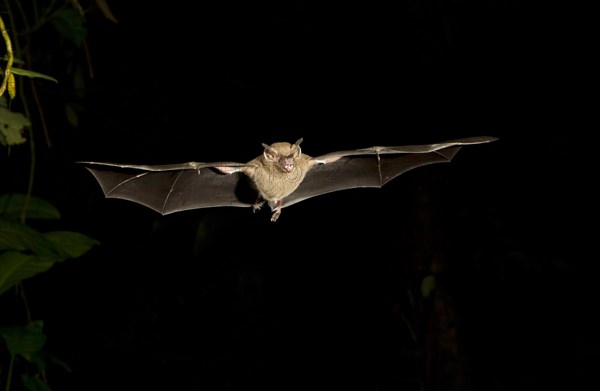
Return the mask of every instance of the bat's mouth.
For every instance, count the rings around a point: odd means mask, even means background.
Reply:
[[[284,164],[282,165],[282,169],[287,173],[289,173],[293,171],[294,169],[294,164],[288,163],[289,164]]]

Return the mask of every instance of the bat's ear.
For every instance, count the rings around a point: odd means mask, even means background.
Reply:
[[[275,149],[268,145],[262,142],[262,146],[265,148],[263,154],[265,158],[269,161],[276,161],[279,155],[277,151]]]
[[[303,140],[303,138],[301,138],[297,140],[293,145],[295,147],[294,156],[296,158],[300,156],[301,154],[301,149],[300,144]]]

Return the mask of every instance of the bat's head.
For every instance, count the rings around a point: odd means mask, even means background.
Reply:
[[[300,143],[304,140],[301,138],[293,144],[285,142],[279,142],[271,144],[270,146],[263,143],[264,150],[263,155],[267,162],[274,164],[278,169],[285,173],[290,173],[296,168],[296,161],[301,155]]]

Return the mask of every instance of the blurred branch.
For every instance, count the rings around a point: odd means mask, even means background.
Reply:
[[[6,54],[7,62],[6,69],[3,71],[4,77],[0,86],[0,97],[3,95],[12,77],[14,82],[14,77],[11,72],[13,61],[14,60],[11,40],[6,30],[4,22],[0,15],[0,31],[4,40],[6,48],[7,53]],[[11,100],[14,96],[14,83],[13,84],[13,91],[8,93],[12,95]]]

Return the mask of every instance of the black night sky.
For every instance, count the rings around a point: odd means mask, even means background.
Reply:
[[[593,156],[583,153],[577,86],[584,77],[585,55],[580,52],[586,25],[576,27],[567,10],[513,1],[410,0],[398,4],[291,2],[164,3],[135,5],[107,1],[119,23],[108,22],[98,10],[89,14],[87,43],[94,75],[91,79],[83,51],[54,45],[49,58],[68,57],[82,67],[83,87],[74,94],[74,70],[54,61],[40,62],[43,71],[59,78],[59,84],[36,82],[47,114],[52,147],[45,145],[41,129],[36,129],[37,159],[34,194],[53,203],[63,214],[58,222],[31,223],[37,230],[57,229],[81,232],[102,243],[80,258],[69,260],[23,283],[33,318],[44,320],[48,351],[70,365],[71,374],[56,366],[47,367],[47,379],[53,390],[161,389],[181,390],[329,389],[453,391],[583,389],[599,365],[595,253],[584,250],[592,236],[586,186],[594,178],[583,173],[584,163]],[[381,189],[352,190],[316,197],[285,209],[276,224],[269,221],[269,212],[237,208],[200,209],[164,216],[132,202],[104,198],[95,180],[76,160],[155,164],[194,161],[247,161],[262,153],[262,143],[303,139],[303,152],[315,156],[332,151],[387,145],[425,144],[482,134],[500,138],[494,143],[464,147],[451,163],[426,166],[407,173]],[[0,193],[26,192],[29,148],[22,145],[2,154]],[[19,298],[11,290],[0,297],[8,325],[23,319]],[[79,108],[79,125],[70,126],[64,114],[66,101]],[[435,289],[425,297],[422,288],[435,279]]]

